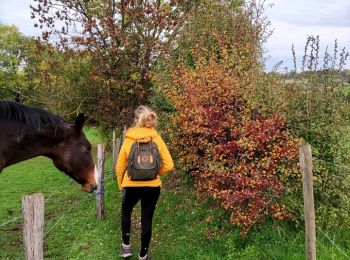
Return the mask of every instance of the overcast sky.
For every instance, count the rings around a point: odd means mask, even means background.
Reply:
[[[292,42],[295,47],[299,64],[305,44],[307,36],[312,35],[319,35],[321,49],[323,52],[327,45],[330,47],[334,46],[334,40],[337,39],[339,47],[346,47],[347,50],[350,50],[350,0],[267,0],[266,3],[274,3],[272,8],[269,8],[266,13],[271,21],[274,31],[272,35],[268,40],[266,47],[269,53],[265,56],[271,56],[267,63],[269,68],[282,59],[285,65],[290,67],[292,58],[291,49]],[[346,67],[350,69],[350,60]]]
[[[266,4],[273,4],[273,7],[267,9],[266,13],[272,24],[274,31],[265,46],[267,51],[266,55],[267,59],[266,64],[268,69],[271,69],[274,65],[280,61],[284,62],[282,66],[292,67],[291,63],[292,59],[291,48],[292,43],[294,44],[296,51],[299,64],[302,57],[306,39],[308,35],[320,36],[321,51],[325,49],[326,45],[333,46],[335,39],[338,39],[338,43],[340,47],[345,47],[350,51],[350,0],[266,0]],[[13,24],[19,27],[20,31],[26,35],[41,35],[40,30],[33,27],[33,22],[30,18],[30,10],[29,5],[35,3],[33,0],[0,0],[0,23],[5,24]],[[350,59],[346,67],[350,69]]]

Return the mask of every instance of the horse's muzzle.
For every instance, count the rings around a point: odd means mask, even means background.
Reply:
[[[91,184],[87,183],[83,185],[82,184],[82,189],[87,192],[91,193],[97,189],[97,185],[95,184]]]

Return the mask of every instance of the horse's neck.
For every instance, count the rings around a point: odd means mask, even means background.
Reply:
[[[56,143],[49,143],[43,142],[42,138],[36,138],[38,139],[33,138],[33,140],[37,140],[36,141],[30,144],[24,144],[21,146],[25,149],[21,149],[17,151],[17,159],[16,157],[17,162],[23,161],[29,159],[39,156],[46,156],[50,157],[51,153],[52,153],[52,149],[55,144]]]
[[[63,139],[59,137],[53,137],[48,134],[47,136],[41,132],[33,133],[34,134],[19,136],[14,138],[13,143],[10,147],[10,151],[7,152],[8,156],[4,155],[6,163],[4,167],[6,167],[17,163],[23,161],[39,156],[45,156],[53,159],[54,149],[56,144],[60,142]]]

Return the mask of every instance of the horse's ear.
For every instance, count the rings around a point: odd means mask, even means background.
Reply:
[[[81,133],[83,128],[84,122],[85,122],[84,115],[83,113],[80,113],[75,120],[75,128],[77,132],[77,133]]]

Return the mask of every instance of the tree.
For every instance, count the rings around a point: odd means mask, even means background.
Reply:
[[[28,50],[34,47],[35,43],[33,39],[24,36],[19,32],[18,28],[14,26],[0,25],[0,98],[13,99],[20,102],[24,101],[30,97],[31,87],[27,80],[27,75],[25,71],[25,68],[27,64],[27,58]]]
[[[149,73],[150,69],[154,62],[161,53],[167,50],[185,19],[186,12],[190,7],[189,1],[177,0],[166,1],[156,0],[151,1],[135,0],[123,0],[119,1],[109,0],[90,1],[58,0],[54,1],[40,0],[36,7],[32,6],[32,18],[38,22],[34,25],[44,29],[42,39],[52,43],[57,36],[55,44],[63,50],[73,49],[81,55],[87,55],[91,57],[94,68],[92,72],[94,78],[101,82],[97,105],[95,112],[96,117],[114,126],[123,124],[132,109],[138,104],[147,101],[151,84]]]
[[[67,118],[74,117],[81,112],[88,112],[93,111],[97,103],[97,99],[100,90],[98,86],[100,82],[93,77],[93,72],[92,60],[90,56],[86,55],[81,56],[73,50],[69,50],[61,51],[54,47],[38,43],[36,47],[33,51],[27,58],[27,65],[24,70],[27,75],[28,83],[35,86],[36,91],[32,93],[33,101],[36,105],[44,106],[49,108],[56,113]]]

